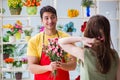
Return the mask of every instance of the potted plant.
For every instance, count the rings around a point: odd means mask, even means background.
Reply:
[[[69,23],[64,25],[62,29],[64,31],[71,35],[72,35],[72,32],[76,32],[76,28],[74,27],[74,23],[73,22],[69,22]]]
[[[22,64],[22,68],[25,69],[27,69],[28,63],[28,59],[26,58],[22,58],[21,60]]]
[[[7,28],[11,30],[7,31],[7,35],[8,33],[10,37],[9,38],[10,43],[11,42],[15,42],[15,39],[20,39],[21,37],[22,29],[22,25],[21,21],[17,20],[15,24],[14,25],[10,24],[3,25],[3,28]]]
[[[37,11],[37,7],[40,6],[40,1],[42,0],[23,0],[23,5],[27,7],[27,11],[28,15],[36,15]]]
[[[13,57],[13,54],[16,48],[16,45],[10,44],[4,44],[3,47],[3,59],[9,58],[9,56]],[[9,40],[9,36],[7,35],[3,37],[3,42],[8,42]]]
[[[31,37],[32,29],[28,30],[26,30],[28,29],[24,30],[25,36],[25,40],[28,42]]]
[[[14,59],[15,58],[7,58],[4,60],[6,64],[6,68],[11,69],[13,65]]]
[[[22,72],[16,72],[15,75],[16,80],[22,80]]]
[[[11,15],[20,15],[22,8],[23,5],[22,0],[7,0],[8,5]]]
[[[92,0],[82,0],[82,6],[85,7],[86,7],[86,14],[88,18],[90,15],[90,7],[94,4]]]

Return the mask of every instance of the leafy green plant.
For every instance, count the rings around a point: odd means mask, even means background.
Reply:
[[[28,30],[24,30],[25,36],[31,36],[32,30],[32,29]]]
[[[85,7],[89,7],[94,4],[92,0],[82,0],[82,6]]]
[[[16,48],[16,45],[10,44],[4,44],[3,47],[3,54],[10,54],[10,56],[13,56],[13,54]],[[7,35],[3,37],[3,42],[8,42],[9,40],[9,36]]]
[[[22,0],[6,0],[8,1],[7,4],[8,2],[8,7],[12,8],[16,8],[24,6],[23,5]]]

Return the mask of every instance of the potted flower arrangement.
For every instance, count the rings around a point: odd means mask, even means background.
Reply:
[[[9,34],[9,41],[11,42],[15,42],[15,39],[20,39],[21,38],[22,28],[22,24],[18,19],[15,24],[16,25],[6,24],[8,25],[3,25],[3,28],[8,28],[12,30],[8,31],[7,30],[7,34]]]
[[[27,11],[28,15],[36,15],[37,11],[37,7],[40,6],[40,1],[42,0],[23,0],[24,7],[25,5],[27,7]]]
[[[74,23],[73,22],[69,22],[69,23],[64,25],[62,29],[64,31],[71,35],[72,35],[72,32],[76,32],[76,28],[74,27]]]
[[[26,41],[28,42],[31,37],[32,29],[28,30],[26,30],[28,29],[24,30],[25,38]]]
[[[9,70],[10,69],[12,68],[14,60],[14,58],[7,58],[4,60],[6,64],[6,66]]]
[[[7,0],[8,5],[11,15],[20,15],[22,8],[23,5],[22,0]]]
[[[90,7],[94,4],[92,0],[82,0],[82,6],[85,7],[86,7],[86,14],[88,18],[90,15]]]
[[[22,68],[25,69],[27,69],[28,59],[26,58],[22,58],[21,60],[22,64]]]

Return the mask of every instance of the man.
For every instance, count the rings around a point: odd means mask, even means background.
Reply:
[[[69,73],[68,71],[70,70],[74,70],[76,67],[76,58],[70,55],[68,56],[69,60],[65,62],[51,62],[49,58],[45,53],[44,48],[47,44],[48,46],[48,39],[51,38],[55,38],[68,37],[69,35],[63,32],[59,31],[56,30],[57,16],[56,10],[52,7],[50,6],[47,6],[43,7],[40,11],[40,13],[41,21],[45,28],[44,31],[31,38],[28,44],[27,52],[28,60],[28,65],[29,65],[28,67],[30,71],[34,74],[35,74],[34,76],[34,80],[55,80],[53,79],[58,80],[70,80]],[[51,76],[51,73],[55,70],[57,70],[57,72],[56,76]]]

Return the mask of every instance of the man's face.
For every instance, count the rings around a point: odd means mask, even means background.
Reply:
[[[42,18],[42,22],[45,28],[49,30],[57,29],[56,28],[57,19],[56,15],[50,12],[44,12]]]

